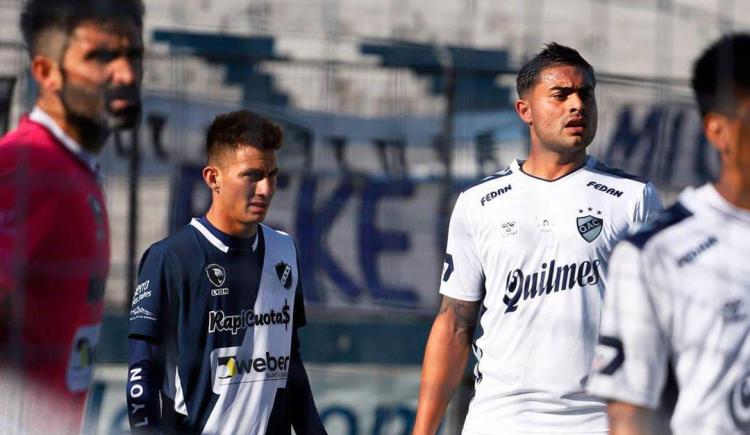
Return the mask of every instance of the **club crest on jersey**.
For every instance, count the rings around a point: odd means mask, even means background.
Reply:
[[[209,280],[214,286],[219,287],[223,285],[226,278],[226,274],[224,268],[221,266],[216,264],[212,264],[206,267],[206,272]]]
[[[576,220],[577,228],[579,233],[587,242],[591,243],[601,234],[603,227],[603,219],[599,217],[596,217],[589,213],[588,215],[579,217]],[[589,206],[588,211],[593,213],[593,209]],[[601,215],[601,211],[596,211],[596,215]],[[584,212],[581,208],[578,213],[582,213]]]
[[[290,290],[292,283],[292,273],[291,275],[292,270],[291,266],[286,263],[282,261],[282,262],[276,264],[275,269],[279,280],[283,287]]]

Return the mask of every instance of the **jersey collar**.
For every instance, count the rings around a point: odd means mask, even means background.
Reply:
[[[553,183],[560,184],[573,178],[578,174],[583,172],[585,170],[591,168],[596,165],[597,161],[593,156],[587,156],[587,159],[583,165],[567,174],[564,175],[554,180],[547,180],[529,174],[522,169],[522,165],[527,160],[515,159],[510,165],[511,171],[519,173],[528,179],[551,184]]]
[[[81,145],[63,131],[62,129],[47,113],[37,106],[35,106],[29,116],[30,120],[43,126],[69,151],[89,168],[92,173],[101,181],[100,167],[96,155],[82,148]]]
[[[226,234],[216,228],[207,220],[205,216],[191,219],[190,225],[196,228],[210,243],[226,254],[230,249],[237,250],[248,250],[248,245],[253,252],[257,251],[258,241],[258,232],[261,231],[259,226],[254,237],[250,240],[244,238],[236,237]]]

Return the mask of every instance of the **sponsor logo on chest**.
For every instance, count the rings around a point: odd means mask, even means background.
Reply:
[[[231,347],[227,348],[218,348],[212,351],[210,357],[213,380],[212,390],[216,394],[222,394],[230,385],[247,383],[250,387],[253,383],[286,379],[291,359],[288,350],[279,349],[275,350],[267,349],[248,355],[239,347]]]
[[[234,336],[240,331],[256,327],[282,325],[286,331],[291,320],[291,309],[285,298],[283,309],[257,312],[253,309],[247,310],[242,310],[238,315],[231,315],[227,314],[222,310],[210,311],[208,321],[208,333],[225,332],[229,332]]]
[[[221,288],[218,288],[211,289],[211,296],[221,296],[229,294],[229,289],[226,287],[222,287],[226,281],[226,272],[224,268],[220,265],[216,264],[211,264],[205,268],[205,270],[209,281],[213,286]]]
[[[527,273],[520,269],[516,269],[510,272],[507,277],[505,294],[503,300],[506,306],[505,314],[516,311],[521,302],[540,298],[547,295],[590,285],[597,285],[601,280],[601,261],[597,259],[592,261],[587,260],[579,263],[574,263],[557,266],[555,260],[542,263],[540,270]]]

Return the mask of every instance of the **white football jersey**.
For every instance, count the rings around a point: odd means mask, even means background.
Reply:
[[[464,434],[537,433],[596,433],[607,429],[605,402],[586,394],[584,387],[590,368],[597,336],[609,256],[615,244],[661,208],[659,197],[652,184],[606,166],[590,156],[583,167],[555,181],[548,181],[531,176],[521,170],[522,162],[516,161],[507,169],[485,179],[461,193],[457,200],[451,219],[440,293],[452,298],[468,301],[482,301],[480,324],[482,331],[474,346],[478,362],[475,368],[475,392],[464,427]]]
[[[597,396],[655,409],[659,404],[669,365],[673,368],[680,395],[670,424],[675,434],[747,434],[750,429],[750,212],[733,206],[724,200],[710,184],[697,189],[689,189],[682,193],[677,203],[641,232],[618,246],[613,255],[609,287],[603,310],[600,343],[597,348],[589,391]]]

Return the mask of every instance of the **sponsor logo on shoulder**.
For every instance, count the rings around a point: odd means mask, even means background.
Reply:
[[[591,181],[587,183],[587,187],[591,187],[596,190],[616,197],[621,197],[623,193],[622,191],[611,188],[603,184],[599,183],[595,181]]]
[[[506,193],[512,189],[512,185],[508,185],[492,191],[483,196],[480,200],[481,206],[484,206],[488,202]]]
[[[156,320],[155,314],[146,309],[139,306],[134,308],[130,312],[130,320],[141,319]]]
[[[593,207],[588,207],[587,212],[583,209],[579,209],[579,214],[587,213],[586,215],[577,217],[576,222],[578,232],[583,238],[585,240],[590,243],[594,241],[602,232],[604,220],[601,218],[602,212],[599,210],[594,211]]]
[[[700,243],[700,244],[678,259],[678,267],[682,267],[690,264],[694,262],[696,258],[714,246],[718,243],[718,239],[714,236],[709,236],[709,237]]]
[[[290,265],[282,261],[275,265],[275,270],[278,278],[283,287],[290,290],[292,283],[292,269]]]
[[[146,280],[136,286],[134,293],[133,299],[131,305],[134,306],[141,302],[143,300],[151,297],[153,293],[149,290],[150,280]]]

